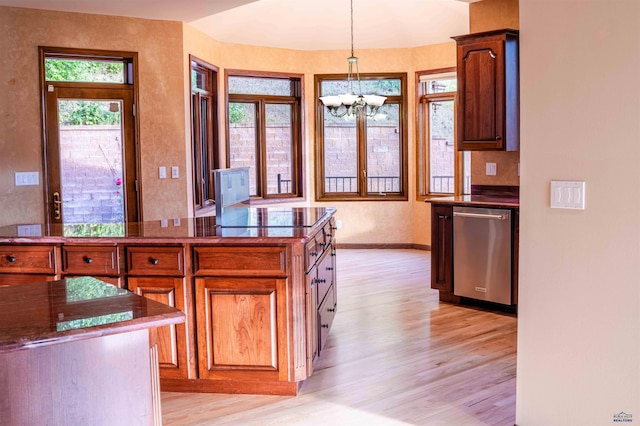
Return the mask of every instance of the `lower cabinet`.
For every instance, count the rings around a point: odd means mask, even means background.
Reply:
[[[252,381],[258,380],[275,381],[286,381],[288,377],[288,362],[287,350],[288,334],[286,306],[287,279],[274,278],[252,278],[213,277],[195,279],[197,313],[196,322],[198,349],[198,374],[200,379]]]
[[[186,323],[167,325],[157,328],[158,359],[160,371],[163,377],[180,378],[189,378],[188,347]],[[187,292],[185,278],[157,277],[128,277],[127,282],[130,291],[147,298],[181,310],[187,314]]]
[[[55,245],[37,245],[0,245],[0,285],[11,285],[24,284],[42,281],[49,281],[57,279],[58,267],[59,246]]]
[[[431,230],[431,287],[440,291],[440,300],[445,300],[453,297],[453,210],[453,206],[448,206],[432,205]]]

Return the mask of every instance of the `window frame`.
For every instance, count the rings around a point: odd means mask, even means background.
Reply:
[[[304,75],[293,73],[265,72],[247,70],[225,69],[225,113],[226,141],[225,145],[226,159],[226,168],[230,167],[231,161],[230,138],[229,107],[230,103],[254,103],[256,107],[256,163],[258,170],[256,170],[256,187],[257,195],[251,196],[251,202],[257,204],[266,203],[287,202],[304,200],[304,147],[302,140],[304,125]],[[291,192],[284,194],[269,194],[267,186],[266,124],[265,120],[266,104],[288,104],[292,106],[291,117],[292,144],[291,149],[292,160],[291,162],[292,172]],[[249,77],[284,80],[290,80],[292,96],[244,94],[229,94],[229,77]]]
[[[429,199],[434,196],[458,196],[464,193],[464,169],[463,152],[458,150],[456,134],[457,110],[457,92],[445,92],[429,94],[424,90],[425,82],[421,82],[420,77],[448,73],[456,73],[456,67],[450,67],[416,72],[416,171],[416,199],[420,201]],[[446,101],[453,100],[454,117],[453,134],[454,153],[454,193],[435,192],[431,190],[430,175],[430,157],[431,151],[429,129],[429,107],[431,102]]]
[[[219,115],[218,108],[218,67],[208,63],[192,55],[189,55],[190,75],[191,125],[192,172],[193,184],[192,189],[194,210],[197,214],[205,212],[214,207],[215,199],[212,170],[219,168],[219,143],[218,130],[219,126],[218,119]],[[207,141],[203,144],[200,133],[202,120],[201,102],[203,98],[209,99],[209,109],[207,113]],[[205,89],[194,88],[191,81],[191,75],[193,71],[205,73]],[[203,182],[204,169],[208,170],[208,181]],[[209,198],[204,201],[202,187],[209,194]],[[203,148],[205,144],[208,152],[205,158],[203,155]]]
[[[356,133],[358,156],[357,193],[333,192],[325,192],[324,126],[324,116],[326,109],[318,97],[322,96],[321,83],[328,80],[347,80],[347,74],[314,74],[316,133],[316,150],[315,169],[316,201],[408,201],[408,110],[407,83],[407,73],[368,73],[360,75],[360,80],[401,80],[400,95],[388,96],[384,104],[397,104],[399,108],[398,124],[399,150],[400,191],[385,193],[367,193],[367,181],[362,172],[367,170],[366,121],[366,117],[361,115],[356,118]]]

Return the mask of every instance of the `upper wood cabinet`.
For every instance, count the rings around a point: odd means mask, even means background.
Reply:
[[[453,37],[457,44],[457,71],[458,85],[457,116],[457,141],[458,150],[498,150],[517,151],[519,147],[519,85],[518,30],[507,29]]]

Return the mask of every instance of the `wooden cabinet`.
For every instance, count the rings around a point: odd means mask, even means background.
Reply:
[[[458,150],[500,150],[517,151],[519,147],[519,79],[518,30],[501,30],[453,37],[457,44],[457,78],[458,82],[457,109],[457,134]]]
[[[64,277],[83,276],[89,275],[122,288],[123,283],[120,277],[119,259],[118,248],[115,244],[107,245],[91,245],[83,244],[79,245],[69,244],[62,245],[62,272]]]
[[[59,249],[57,245],[0,245],[0,285],[10,285],[30,283],[41,281],[50,281],[56,279],[56,274],[58,273],[57,260]]]
[[[440,291],[440,300],[458,301],[457,297],[453,295],[453,206],[432,205],[431,230],[431,287]]]
[[[195,378],[195,364],[192,360],[193,356],[193,343],[189,338],[188,328],[193,321],[192,306],[190,302],[192,296],[185,275],[185,248],[181,246],[128,246],[124,249],[126,254],[127,286],[129,290],[147,298],[181,310],[185,313],[187,319],[185,323],[165,325],[157,329],[158,355],[160,373],[162,378]]]
[[[311,361],[307,366],[308,374],[312,373],[315,360],[319,357],[327,339],[337,308],[336,256],[334,235],[335,223],[332,218],[315,237],[305,245],[305,255],[307,270],[306,274],[307,296],[307,320],[308,328],[307,335],[308,341],[307,345],[308,357]]]

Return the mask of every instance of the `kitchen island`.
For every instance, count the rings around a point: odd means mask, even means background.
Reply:
[[[184,314],[178,310],[145,298],[90,277],[79,277],[64,280],[0,287],[0,425],[64,424],[85,424],[100,425],[133,424],[148,425],[159,424],[161,420],[156,346],[149,329],[184,322]]]
[[[518,257],[519,235],[519,192],[517,187],[472,186],[470,195],[433,197],[426,201],[431,204],[431,288],[439,290],[439,300],[444,302],[457,303],[478,304],[487,307],[514,313],[517,309],[518,291]],[[455,284],[454,263],[454,210],[461,207],[484,210],[497,209],[508,212],[510,217],[509,234],[509,251],[505,260],[509,267],[510,293],[505,301],[498,303],[487,302],[470,297],[460,296]],[[499,244],[494,240],[488,240],[485,247],[489,249],[494,248]],[[479,284],[478,289],[486,293],[485,284]],[[463,241],[458,234],[457,240],[459,244]],[[486,237],[490,234],[479,232]],[[479,293],[479,298],[483,298],[483,293]]]
[[[312,374],[315,361],[320,355],[337,308],[335,265],[334,208],[242,208],[234,211],[233,219],[220,226],[214,217],[171,219],[110,226],[89,224],[64,226],[57,225],[21,224],[0,228],[0,285],[16,285],[37,280],[53,280],[81,275],[92,275],[148,298],[179,309],[186,315],[186,323],[165,326],[158,330],[158,352],[162,390],[208,392],[295,395],[301,382]]]

